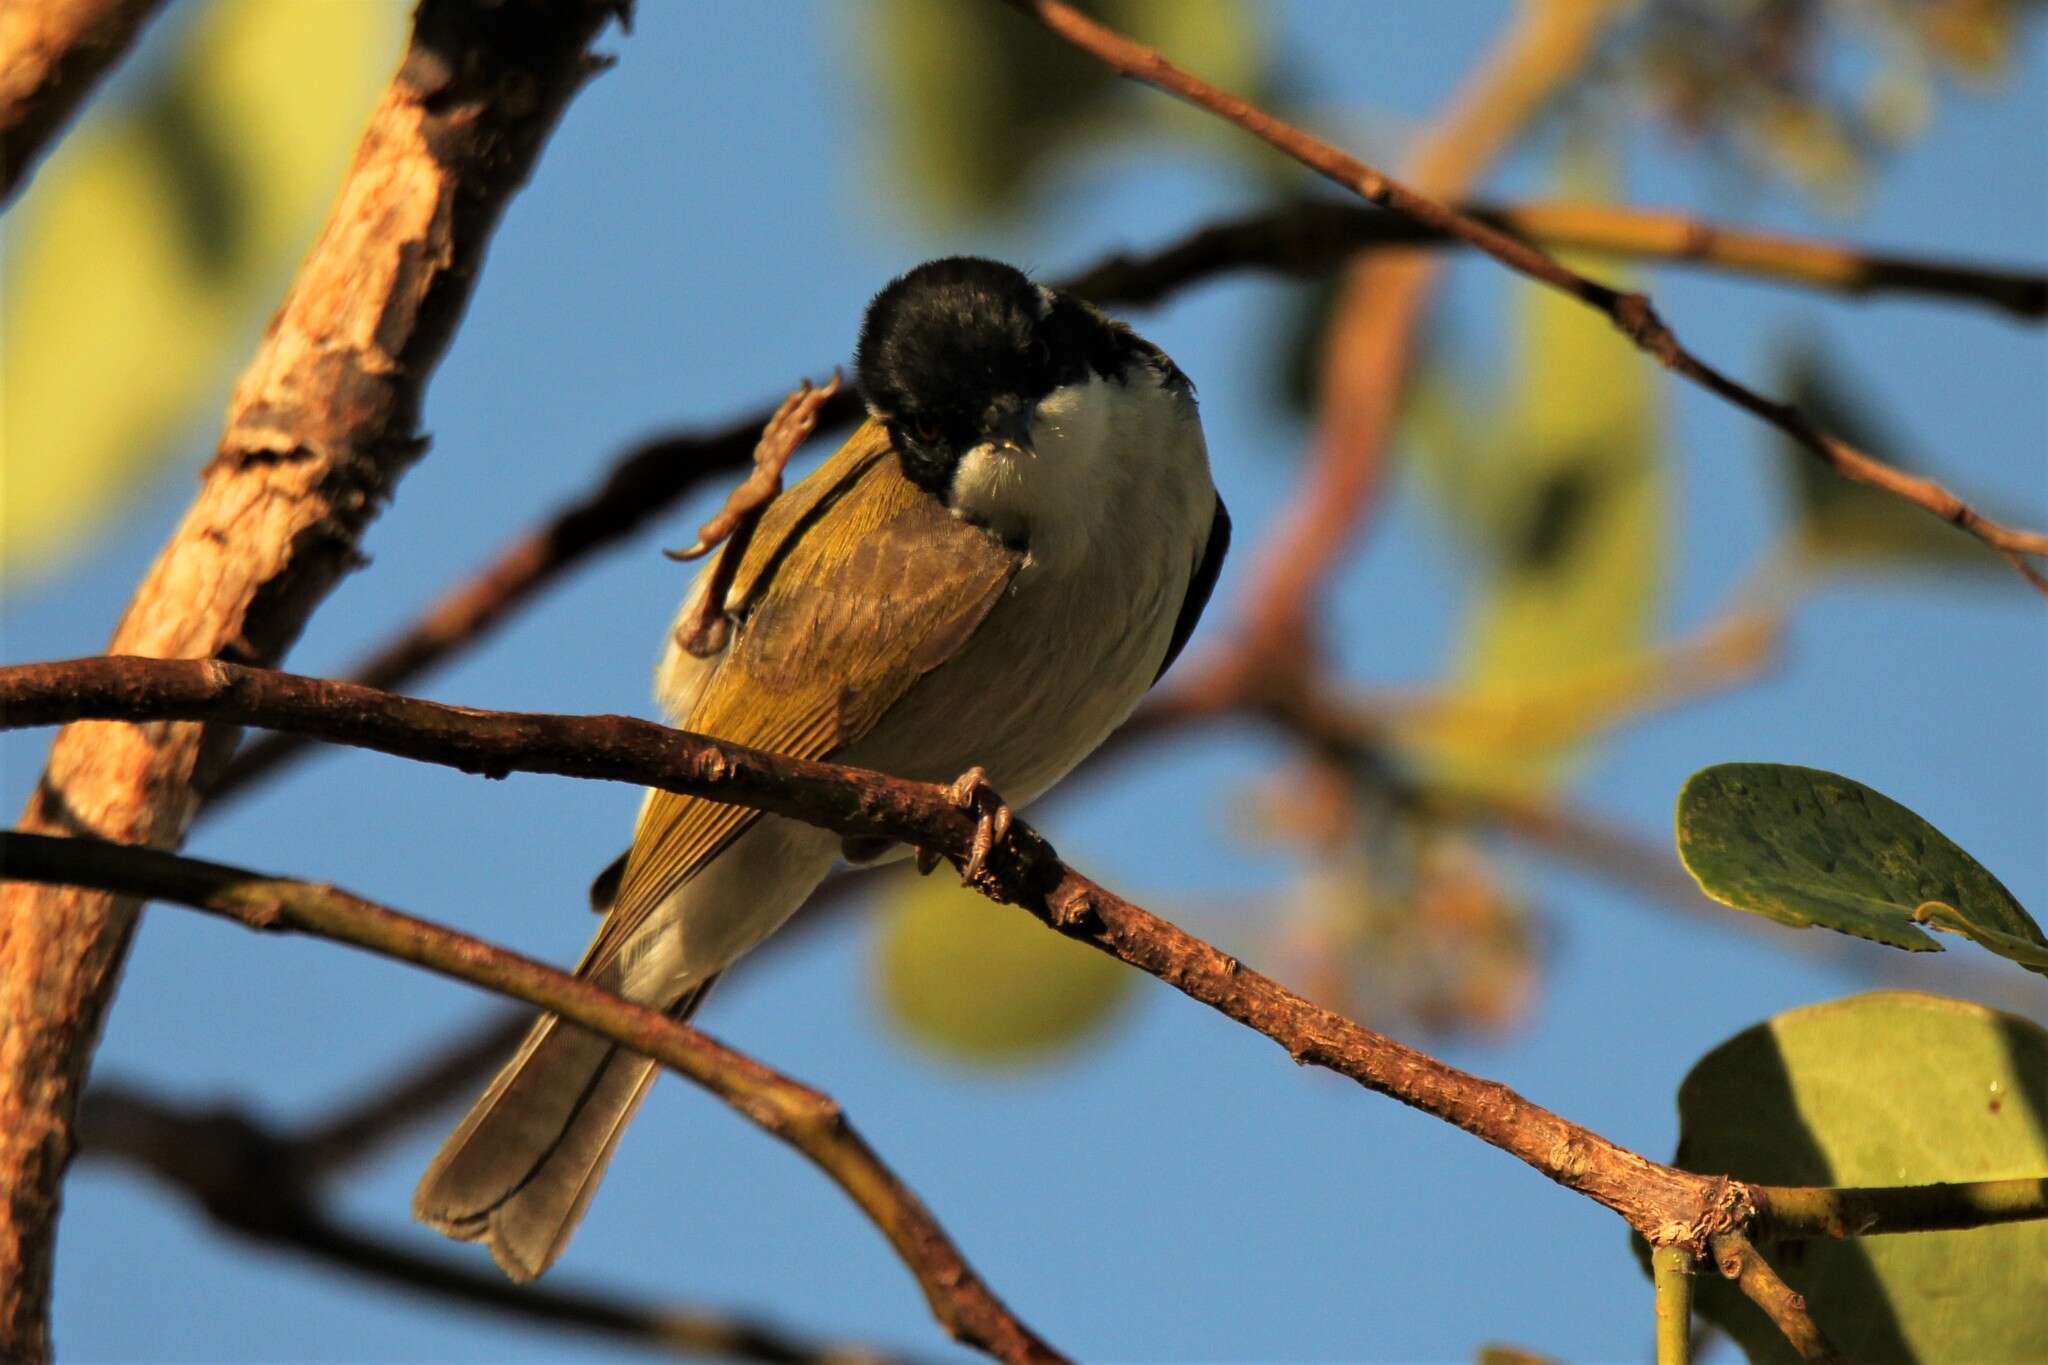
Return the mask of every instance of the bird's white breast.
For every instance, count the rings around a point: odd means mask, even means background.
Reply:
[[[1100,379],[1054,391],[1033,413],[1031,450],[984,444],[963,457],[949,492],[953,510],[1028,548],[1011,590],[960,653],[917,685],[845,759],[928,780],[945,780],[979,762],[1002,794],[1017,805],[1031,800],[1092,751],[1132,710],[1158,673],[1217,506],[1197,411],[1186,389],[1168,385],[1148,367],[1134,366],[1128,383]]]

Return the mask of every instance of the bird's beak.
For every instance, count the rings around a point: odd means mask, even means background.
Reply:
[[[1031,429],[1031,418],[1028,410],[1014,410],[993,416],[988,427],[988,438],[991,444],[1023,456],[1035,457]]]

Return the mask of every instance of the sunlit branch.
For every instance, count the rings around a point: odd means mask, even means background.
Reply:
[[[648,1006],[636,1004],[532,959],[329,887],[254,873],[132,846],[9,832],[0,835],[0,862],[9,878],[87,886],[135,897],[166,900],[220,914],[254,929],[312,934],[420,966],[541,1007],[647,1055],[715,1094],[753,1122],[807,1156],[864,1211],[917,1279],[939,1321],[959,1339],[1006,1361],[1048,1361],[1062,1358],[1013,1316],[978,1276],[916,1195],[877,1156],[832,1100]]]
[[[616,0],[419,0],[406,53],[371,111],[326,221],[233,391],[219,440],[196,497],[128,601],[109,648],[161,657],[229,657],[260,664],[280,659],[334,584],[360,564],[360,536],[425,447],[419,423],[427,388],[469,301],[500,214],[531,171],[568,101],[606,63],[591,50],[599,32],[630,8]],[[136,904],[71,888],[3,886],[0,897],[0,1190],[0,1357],[34,1363],[50,1356],[49,1310],[58,1196],[77,1103],[136,922]],[[230,728],[85,726],[58,734],[21,826],[165,847],[180,843],[204,789],[238,738]]]
[[[124,55],[145,23],[161,8],[164,0],[11,0],[0,8],[0,205],[26,183],[33,165],[101,79]]]
[[[1806,1300],[1780,1277],[1742,1232],[1731,1231],[1718,1234],[1710,1241],[1715,1266],[1761,1309],[1787,1340],[1803,1361],[1836,1364],[1844,1360],[1809,1313]]]

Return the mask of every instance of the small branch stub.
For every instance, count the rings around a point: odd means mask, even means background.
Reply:
[[[840,391],[842,380],[838,369],[821,388],[804,379],[771,416],[754,451],[752,473],[730,493],[720,510],[700,527],[697,540],[687,548],[662,552],[672,560],[686,562],[702,557],[722,544],[726,546],[693,615],[677,627],[677,643],[694,657],[710,657],[724,648],[730,627],[725,612],[725,598],[762,515],[783,490],[782,476],[789,460],[817,428],[820,410]]]

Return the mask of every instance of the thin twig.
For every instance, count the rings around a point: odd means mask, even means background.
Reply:
[[[164,0],[12,0],[0,8],[0,205],[25,184],[34,164],[99,81],[130,47],[143,25],[160,9]]]
[[[1772,1320],[1802,1360],[1813,1362],[1842,1362],[1842,1358],[1811,1316],[1804,1297],[1787,1285],[1742,1232],[1732,1230],[1715,1235],[1710,1242],[1716,1266],[1723,1276],[1732,1281]]]
[[[239,1236],[413,1293],[469,1304],[555,1328],[581,1329],[680,1354],[816,1365],[870,1365],[899,1357],[856,1347],[807,1342],[776,1325],[717,1311],[637,1303],[595,1290],[513,1284],[500,1275],[408,1249],[392,1240],[350,1229],[334,1221],[296,1165],[297,1147],[238,1110],[193,1110],[117,1083],[96,1085],[80,1107],[81,1156],[133,1165],[198,1203],[219,1226]]]
[[[819,413],[841,389],[841,375],[837,369],[824,387],[814,387],[807,377],[780,405],[765,426],[753,455],[753,473],[730,492],[719,512],[701,526],[695,543],[684,549],[663,552],[674,561],[691,561],[725,545],[691,617],[677,625],[677,644],[693,657],[708,658],[725,648],[729,627],[725,599],[762,515],[782,490],[782,476],[789,460],[816,428]]]
[[[1654,1286],[1656,1365],[1690,1365],[1694,1258],[1675,1245],[1652,1248],[1651,1259]]]
[[[457,1094],[470,1089],[499,1067],[533,1023],[525,1012],[506,1012],[455,1036],[394,1081],[382,1083],[364,1100],[344,1105],[296,1134],[276,1139],[287,1149],[290,1168],[309,1180],[331,1176],[378,1153],[386,1143],[428,1118]],[[95,1086],[85,1101],[90,1106],[99,1088]]]
[[[568,101],[602,65],[590,45],[623,7],[618,0],[512,0],[486,7],[463,0],[421,0],[405,58],[373,110],[328,218],[231,398],[220,442],[193,504],[137,589],[109,647],[161,657],[231,657],[259,663],[278,660],[335,583],[360,562],[359,537],[424,447],[418,424],[427,386],[464,311],[501,212],[533,166]],[[34,1362],[50,1355],[48,1312],[54,1219],[73,1113],[135,923],[135,904],[65,888],[0,887],[0,1190],[0,1358]],[[169,846],[181,841],[203,790],[235,744],[232,728],[81,726],[58,735],[22,822],[26,828]]]
[[[832,1099],[649,1007],[626,1000],[552,967],[331,887],[258,874],[130,845],[8,832],[0,835],[0,860],[9,878],[97,887],[127,895],[166,900],[225,916],[256,930],[312,934],[416,965],[537,1006],[631,1047],[712,1092],[754,1123],[805,1155],[846,1192],[883,1234],[924,1291],[936,1318],[959,1340],[1006,1361],[1053,1361],[1063,1358],[1016,1319],[974,1271],[917,1196],[873,1151]]]
[[[1558,290],[1608,317],[1631,341],[1665,367],[1779,429],[1843,477],[1881,489],[1955,525],[2002,553],[2046,596],[2048,584],[2021,556],[2048,556],[2048,533],[2002,526],[1935,481],[1907,474],[1823,431],[1799,407],[1765,397],[1714,368],[1683,347],[1643,293],[1615,289],[1575,272],[1534,246],[1419,193],[1332,146],[1175,66],[1154,50],[1084,16],[1060,0],[1002,0],[1052,32],[1121,73],[1213,112],[1371,202],[1454,236],[1526,276]]]

